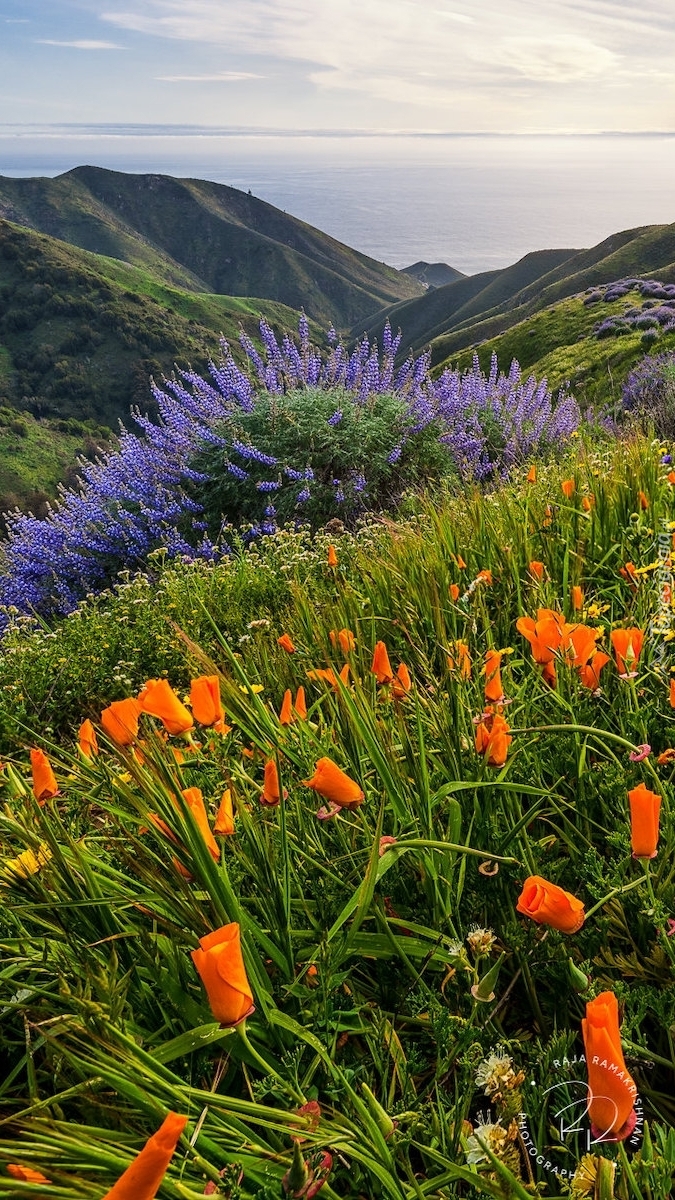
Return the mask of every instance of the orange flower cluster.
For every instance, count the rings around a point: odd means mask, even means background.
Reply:
[[[509,747],[512,741],[512,737],[509,731],[509,726],[501,712],[490,708],[483,715],[476,728],[475,741],[475,748],[477,753],[483,756],[488,766],[502,767],[506,761]]]
[[[583,624],[567,623],[562,613],[542,608],[537,610],[537,619],[527,616],[518,618],[516,625],[519,632],[529,641],[534,661],[543,667],[543,679],[553,687],[556,683],[556,660],[568,662],[578,673],[582,685],[594,691],[599,687],[601,671],[609,661],[609,656],[603,651],[596,649],[599,631]],[[638,630],[616,630],[611,635],[618,666],[623,675],[617,646],[628,646],[626,653],[631,655],[630,662],[636,662],[642,645],[642,633]],[[573,607],[578,608],[584,602],[580,589],[573,589]]]
[[[221,698],[219,676],[199,676],[191,681],[190,694],[191,713],[180,700],[165,678],[148,680],[137,697],[113,702],[101,712],[101,724],[108,737],[118,745],[123,747],[131,745],[138,736],[140,715],[144,713],[159,719],[169,735],[177,736],[188,732],[193,728],[195,720],[204,727],[213,727],[217,732],[227,734],[231,728],[225,724]],[[80,729],[80,748],[88,757],[97,752],[96,737],[90,722],[84,722]]]
[[[396,699],[404,699],[411,689],[411,677],[406,665],[401,663],[395,675],[391,665],[385,641],[378,641],[375,645],[371,667],[371,671],[376,677],[378,685],[391,685],[391,694]]]

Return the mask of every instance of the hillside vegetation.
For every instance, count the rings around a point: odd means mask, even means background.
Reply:
[[[379,336],[387,318],[394,329],[399,325],[405,330],[401,350],[412,348],[415,354],[430,346],[432,362],[435,366],[459,355],[463,350],[499,336],[506,330],[558,302],[593,287],[628,277],[649,277],[666,281],[675,280],[675,228],[674,224],[643,227],[616,233],[589,250],[553,250],[528,254],[517,263],[501,271],[486,272],[448,284],[410,302],[384,310],[368,329],[370,336]]]
[[[416,279],[365,256],[256,197],[213,182],[156,175],[134,175],[85,165],[54,178],[0,178],[0,216],[87,250],[132,263],[169,284],[187,290],[235,296],[261,297],[305,310],[312,319],[341,328],[373,316],[382,307],[420,294],[424,289]]]
[[[295,323],[296,313],[270,301],[197,294],[170,286],[146,270],[72,248],[56,240],[0,220],[0,402],[32,413],[36,417],[88,419],[116,428],[119,418],[127,418],[130,405],[150,406],[149,376],[171,372],[174,363],[204,367],[217,349],[219,333],[236,342],[240,326],[255,336],[261,314],[277,328]]]
[[[435,375],[450,367],[461,370],[469,369],[476,354],[483,370],[488,370],[493,354],[505,370],[515,358],[523,371],[547,380],[553,391],[566,386],[575,396],[583,411],[589,406],[595,409],[620,405],[623,384],[628,374],[647,352],[661,353],[675,349],[675,332],[663,331],[655,342],[645,346],[644,333],[637,329],[628,329],[608,339],[595,337],[594,331],[602,318],[621,317],[626,310],[640,303],[639,293],[633,289],[626,296],[614,301],[590,306],[584,304],[584,297],[576,296],[559,302],[516,324],[499,335],[451,356],[433,369]]]

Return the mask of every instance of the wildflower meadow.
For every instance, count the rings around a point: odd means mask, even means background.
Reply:
[[[672,600],[675,482],[671,445],[633,426],[613,436],[582,420],[572,400],[512,371],[429,378],[425,363],[393,379],[393,341],[381,361],[361,346],[357,366],[335,346],[322,360],[301,334],[300,347],[271,345],[246,376],[227,357],[208,382],[194,378],[164,384],[162,423],[143,441],[129,435],[43,523],[16,517],[6,547],[0,838],[0,1197],[73,1200],[246,1199],[443,1200],[447,1198],[668,1200],[675,1175],[675,819],[675,617]],[[274,443],[270,424],[298,421],[300,387],[327,391],[332,400],[316,407],[314,457],[292,458],[292,437]],[[330,459],[331,433],[371,404],[371,452],[349,472],[347,440]],[[241,529],[229,514],[226,552],[206,499],[218,473],[240,485]],[[105,540],[114,523],[137,547],[114,586],[120,551]],[[440,476],[434,491],[413,446],[424,435]],[[174,486],[191,531],[154,501]],[[378,432],[376,399],[385,395],[400,424]],[[302,525],[294,507],[316,488],[316,520]],[[397,464],[407,453],[418,488],[413,497]],[[133,474],[131,449],[157,468]],[[254,422],[256,389],[264,391],[264,418]]]

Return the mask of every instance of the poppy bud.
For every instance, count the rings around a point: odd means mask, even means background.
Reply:
[[[516,905],[517,911],[526,915],[538,923],[545,924],[567,934],[576,933],[582,926],[585,918],[583,902],[560,887],[539,876],[531,876],[526,879],[520,896]]]

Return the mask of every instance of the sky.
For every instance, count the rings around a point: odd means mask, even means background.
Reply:
[[[165,124],[293,130],[563,133],[675,131],[675,4],[670,0],[509,0],[0,0],[0,124]]]

